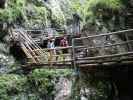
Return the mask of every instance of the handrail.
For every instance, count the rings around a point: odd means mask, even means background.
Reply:
[[[42,50],[46,51],[51,50],[57,50],[68,49],[72,49],[72,46],[68,46],[66,47],[56,47],[51,49],[51,48],[39,49],[31,50],[33,51],[37,51],[41,50],[42,52]]]
[[[125,45],[127,47],[129,46],[126,44],[130,44],[133,43],[133,40],[129,39],[126,39],[126,41],[122,41],[116,42],[113,44],[98,45],[95,45],[95,42],[94,45],[90,46],[81,45],[77,46],[74,44],[75,40],[89,39],[87,38],[89,38],[93,40],[95,37],[110,36],[110,35],[123,34],[128,35],[129,33],[127,32],[133,32],[133,29],[128,29],[130,30],[126,30],[120,31],[107,33],[98,35],[88,36],[89,37],[73,38],[72,41],[72,46],[63,47],[47,48],[44,49],[42,48],[33,49],[28,52],[33,55],[29,56],[27,53],[27,64],[47,64],[51,66],[54,64],[69,64],[73,65],[74,68],[77,69],[77,65],[80,64],[89,64],[101,63],[101,61],[105,62],[111,62],[115,61],[116,62],[122,60],[128,61],[130,56],[130,60],[132,60],[133,58],[133,51],[127,50],[126,50],[123,52],[118,52],[114,54],[108,54],[110,55],[104,54],[103,56],[101,55],[91,56],[91,54],[89,58],[88,54],[86,57],[82,56],[78,57],[76,56],[80,54],[77,53],[76,50],[76,49],[78,50],[83,48],[90,49],[102,48],[104,49],[106,47],[118,46]],[[71,52],[69,52],[65,54],[60,53],[58,54],[51,54],[42,55],[42,53],[37,53],[40,51],[46,51],[46,53],[50,50],[54,50],[59,51],[57,50],[62,50],[64,49],[68,49],[70,51],[71,49]],[[44,31],[45,33],[45,30],[25,30],[21,29],[25,32],[32,31]],[[65,58],[67,56],[70,58],[68,59],[59,59],[59,57],[61,57]],[[49,55],[50,57],[47,60],[47,58]],[[58,60],[55,59],[58,57]],[[118,60],[116,59],[118,56]],[[19,31],[21,31],[22,30],[18,30]],[[34,54],[31,53],[36,53]],[[17,33],[17,29],[16,31]]]
[[[64,31],[64,29],[58,29],[49,27],[47,28],[47,27],[43,29],[13,29],[13,31],[18,31],[22,30],[27,31],[46,31],[46,29],[50,29],[61,31]]]
[[[68,60],[60,61],[62,60],[58,61],[53,61],[41,62],[37,62],[39,63],[46,64],[59,63],[70,62],[74,61],[71,59],[69,60]],[[32,62],[26,62],[29,63],[34,63]]]
[[[99,56],[91,57],[79,58],[76,59],[78,60],[94,60],[107,58],[114,57],[126,56],[131,55],[133,54],[133,52],[125,52],[127,53],[122,53],[110,55]]]
[[[118,46],[123,45],[130,43],[132,43],[133,41],[133,40],[129,40],[129,41],[118,43],[112,44],[101,46],[95,46],[91,47],[83,46],[76,46],[75,49],[82,48],[91,49],[101,48],[106,47]],[[88,48],[86,48],[86,47],[87,47]]]
[[[132,32],[133,30],[133,29],[130,29],[121,31],[106,33],[102,34],[89,36],[85,37],[75,38],[75,40],[79,40],[84,39],[97,37],[106,36],[117,34],[128,32]]]
[[[71,56],[71,54],[61,54],[57,55],[58,54],[54,55],[53,56],[53,57],[66,56]],[[43,58],[43,56],[32,56],[35,58]],[[33,57],[28,57],[26,58],[31,59]]]
[[[75,62],[78,64],[88,64],[101,63],[114,62],[128,61],[132,61],[133,59],[133,57],[127,57],[125,58],[114,59],[110,59],[102,60],[104,59],[100,60],[102,59],[98,60],[84,60],[84,59],[79,61],[79,60]]]

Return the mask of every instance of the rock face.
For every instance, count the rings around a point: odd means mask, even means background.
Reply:
[[[0,3],[0,8],[5,8],[5,4],[7,0],[1,0]]]
[[[55,100],[69,100],[69,99],[71,95],[71,93],[72,81],[66,78],[62,77],[58,80],[60,81],[56,84],[56,87],[55,85],[56,91]]]
[[[126,28],[130,28],[128,29],[133,28],[133,0],[129,0],[128,6],[127,9],[126,22]]]
[[[9,53],[9,49],[6,44],[2,43],[0,43],[0,73],[4,73],[8,72],[11,66],[13,65],[15,60],[14,59]]]

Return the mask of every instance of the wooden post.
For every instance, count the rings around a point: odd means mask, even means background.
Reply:
[[[127,43],[128,49],[128,51],[132,51],[132,47],[131,43]],[[130,33],[125,33],[126,41],[129,41],[129,38],[127,34],[128,34]]]
[[[72,62],[75,69],[76,69],[76,64],[75,59],[76,61],[75,49],[75,44],[74,46],[75,39],[72,39],[72,56],[73,62]]]

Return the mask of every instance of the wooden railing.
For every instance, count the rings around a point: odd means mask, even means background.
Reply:
[[[98,35],[88,36],[89,37],[73,38],[72,41],[72,46],[64,47],[57,47],[53,49],[47,49],[49,48],[42,49],[42,48],[30,50],[29,53],[30,54],[26,53],[27,55],[27,65],[38,65],[42,66],[45,65],[50,67],[51,66],[71,66],[76,68],[79,67],[97,66],[102,65],[109,65],[119,63],[133,63],[133,29],[129,29],[131,30],[126,30],[115,32],[107,33]],[[62,51],[63,49],[67,49],[68,51],[68,53],[63,54]],[[55,50],[56,51],[55,55],[54,52],[51,56],[49,55],[51,50]],[[38,52],[41,52],[39,55]],[[28,55],[31,54],[32,54],[32,56]],[[51,57],[50,61],[49,58],[49,57]]]
[[[27,64],[34,64],[47,65],[51,65],[51,66],[55,64],[58,64],[56,65],[60,64],[64,64],[65,65],[66,64],[71,65],[72,60],[71,57],[72,56],[71,51],[72,47],[70,46],[66,47],[57,47],[53,49],[47,49],[49,48],[41,49],[36,49],[31,51],[35,53],[38,51],[45,51],[45,55],[38,55],[32,57],[27,57]],[[49,59],[50,55],[49,54],[51,50],[55,50],[56,54],[52,53],[54,54],[52,55],[50,61]],[[63,49],[67,49],[68,51],[68,53],[63,54],[62,51]],[[33,57],[34,57],[34,59],[38,59],[37,62],[33,62],[32,58],[33,60]]]
[[[72,44],[73,50],[72,49],[74,65],[75,67],[80,66],[89,66],[101,64],[109,64],[118,62],[127,61],[133,62],[133,37],[131,37],[133,33],[133,29],[129,29],[131,30],[127,30],[121,31],[108,33],[97,35],[90,36],[86,37],[76,38],[72,40]],[[85,42],[83,41],[87,41],[88,44],[80,45],[75,45],[78,41]],[[110,39],[112,36],[112,39],[117,38],[116,40],[112,40]],[[109,40],[106,40],[106,38],[109,38]],[[94,42],[96,41],[100,43],[98,43]],[[90,41],[90,45],[89,43]],[[120,38],[121,37],[123,38]],[[102,41],[104,42],[101,42]]]

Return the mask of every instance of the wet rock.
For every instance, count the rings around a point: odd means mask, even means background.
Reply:
[[[69,100],[69,99],[71,95],[71,93],[72,81],[66,78],[62,77],[58,80],[60,81],[55,85],[56,91],[55,100]]]

